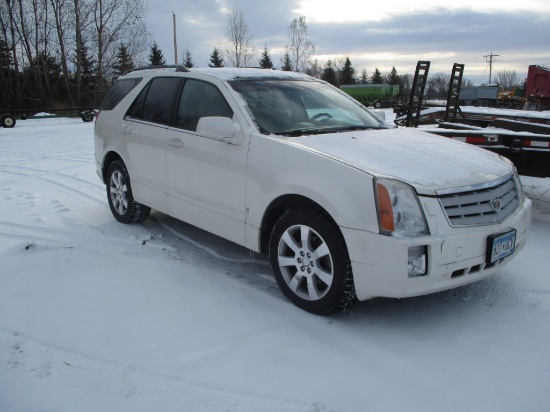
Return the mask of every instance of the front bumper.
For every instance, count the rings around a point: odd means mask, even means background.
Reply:
[[[359,300],[365,300],[376,297],[385,297],[400,298],[423,295],[464,285],[490,276],[510,261],[525,245],[527,238],[527,232],[531,222],[531,202],[528,198],[516,211],[500,224],[473,227],[453,228],[449,225],[437,200],[423,197],[422,201],[430,228],[430,236],[408,239],[391,237],[365,231],[341,228],[347,245],[353,269],[356,292]],[[505,232],[511,229],[517,230],[515,253],[492,265],[486,265],[487,236]],[[409,277],[407,268],[409,246],[426,246],[428,256],[426,276]]]

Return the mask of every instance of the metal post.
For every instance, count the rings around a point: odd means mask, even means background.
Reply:
[[[490,55],[486,55],[483,57],[488,58],[489,58],[489,65],[490,69],[489,80],[489,84],[491,84],[492,66],[493,61],[493,57],[496,57],[500,55],[495,55],[491,53]]]
[[[176,17],[174,12],[172,12],[173,14],[173,29],[174,47],[174,51],[175,65],[178,65],[177,47],[176,32]]]

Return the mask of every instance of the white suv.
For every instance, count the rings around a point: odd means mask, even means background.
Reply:
[[[531,201],[525,198],[515,169],[509,161],[493,153],[463,143],[410,129],[392,128],[346,94],[320,80],[296,73],[256,69],[211,69],[156,68],[133,71],[119,78],[102,103],[95,127],[95,153],[98,175],[106,185],[108,202],[115,218],[122,223],[140,222],[148,217],[151,207],[258,252],[269,255],[277,282],[285,295],[300,308],[316,314],[327,314],[346,307],[355,301],[377,297],[409,297],[448,289],[486,278],[513,258],[524,247],[531,218]]]

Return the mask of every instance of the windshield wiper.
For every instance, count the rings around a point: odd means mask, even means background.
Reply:
[[[358,125],[354,125],[350,126],[335,127],[319,128],[314,128],[292,129],[282,131],[273,134],[279,135],[283,135],[291,137],[296,137],[306,135],[311,135],[331,133],[335,133],[351,131],[366,130],[374,130],[385,129],[385,127],[366,126]]]
[[[292,129],[274,133],[276,135],[282,135],[292,137],[296,137],[306,135],[323,134],[324,132],[325,134],[327,129],[320,129],[316,128],[312,129],[306,129]]]

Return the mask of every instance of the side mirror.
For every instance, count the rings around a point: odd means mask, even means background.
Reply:
[[[242,140],[242,134],[238,130],[239,127],[228,117],[201,117],[198,122],[196,132],[200,135],[212,139],[232,144],[239,144]]]

